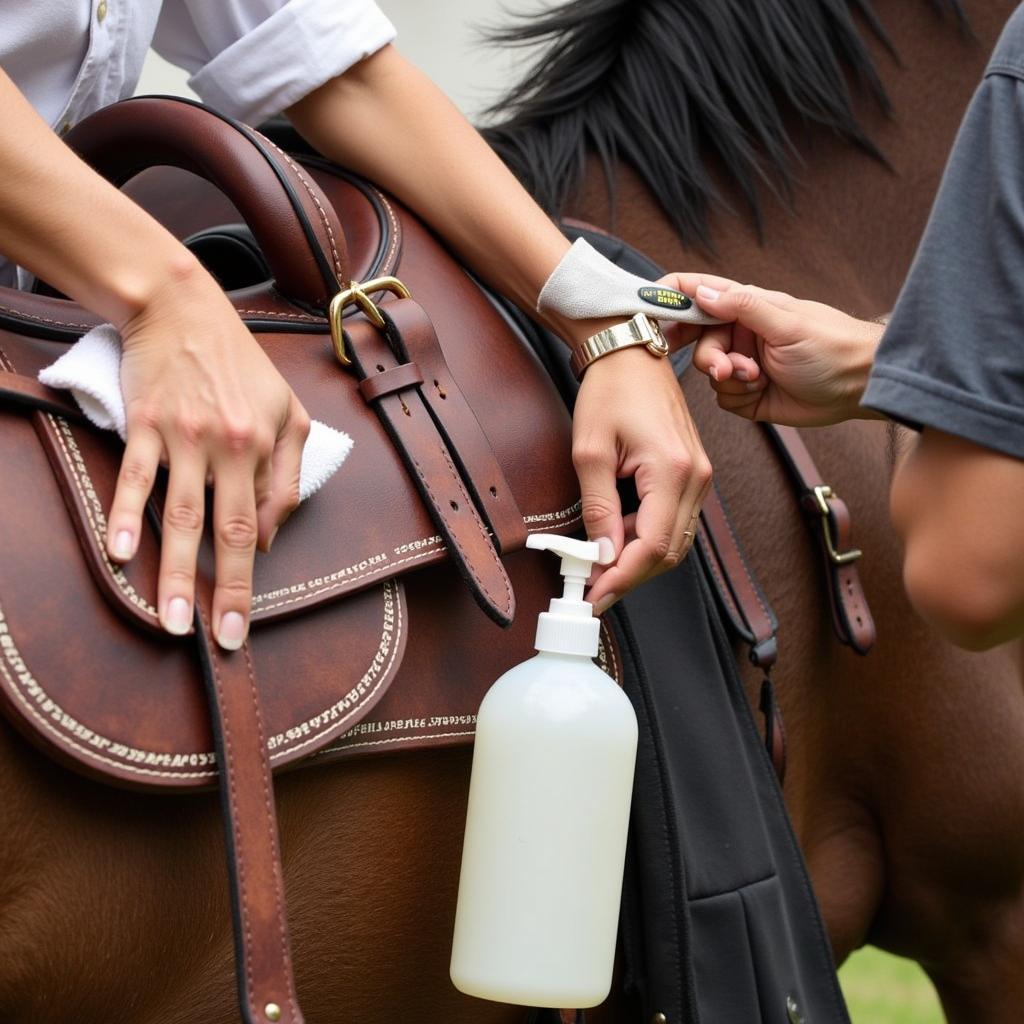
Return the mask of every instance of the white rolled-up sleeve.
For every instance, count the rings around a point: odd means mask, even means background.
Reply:
[[[189,86],[210,106],[247,123],[256,124],[291,105],[395,39],[395,27],[372,0],[216,0],[165,0],[152,47],[169,61],[190,71]]]

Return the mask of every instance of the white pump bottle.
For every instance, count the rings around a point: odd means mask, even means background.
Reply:
[[[453,984],[468,995],[528,1006],[584,1008],[602,1003],[611,985],[638,731],[635,713],[624,693],[592,660],[598,653],[600,624],[582,595],[593,564],[599,560],[598,544],[550,535],[530,535],[527,546],[561,554],[565,590],[539,618],[535,644],[538,655],[506,672],[485,695],[478,715],[451,966]]]

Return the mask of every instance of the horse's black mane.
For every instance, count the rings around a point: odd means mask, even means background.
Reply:
[[[627,159],[640,173],[682,238],[709,244],[707,218],[712,204],[723,201],[713,183],[709,163],[740,192],[760,225],[759,184],[789,195],[795,152],[786,124],[793,118],[828,129],[877,158],[880,154],[859,125],[853,109],[853,90],[868,94],[887,114],[891,106],[858,25],[858,20],[896,56],[870,0],[572,0],[540,15],[522,16],[514,26],[490,33],[492,41],[507,44],[549,43],[524,79],[487,113],[505,118],[484,130],[485,137],[547,211],[557,215],[581,184],[588,149],[599,155],[612,191],[616,160]],[[940,16],[950,13],[965,27],[960,0],[929,0]]]

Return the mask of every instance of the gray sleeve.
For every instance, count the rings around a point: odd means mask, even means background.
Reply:
[[[1018,62],[998,51],[964,118],[926,229],[877,355],[863,404],[914,427],[938,429],[1019,458],[1024,458],[1024,80],[1024,59]]]

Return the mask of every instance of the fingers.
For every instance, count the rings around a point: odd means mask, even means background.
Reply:
[[[118,562],[129,561],[136,552],[141,534],[143,514],[156,477],[163,448],[163,443],[157,429],[143,423],[132,423],[129,429],[126,447],[122,459],[114,497],[109,516],[106,544],[109,557]]]
[[[738,323],[756,335],[774,337],[786,334],[794,327],[794,314],[784,305],[772,300],[774,295],[784,300],[790,298],[782,293],[769,293],[752,286],[735,285],[722,289],[702,284],[696,290],[696,297],[702,308],[720,319]]]
[[[169,459],[170,468],[164,509],[158,589],[158,606],[161,624],[169,633],[183,636],[191,628],[193,617],[196,564],[205,515],[205,480],[207,468],[205,456],[196,446],[182,446],[175,449]]]
[[[692,545],[700,504],[711,480],[711,465],[695,436],[688,451],[680,449],[640,466],[636,473],[636,484],[641,500],[634,522],[635,536],[624,546],[615,564],[604,571],[594,584],[588,596],[598,614],[646,578],[675,567],[682,561]]]
[[[293,394],[289,415],[276,441],[271,460],[271,469],[267,491],[257,490],[258,542],[262,550],[269,551],[278,529],[299,504],[299,490],[302,453],[310,428],[310,417]]]
[[[226,650],[238,650],[247,636],[251,607],[253,567],[258,531],[254,480],[256,468],[255,460],[238,458],[236,454],[225,454],[214,466],[214,491],[213,530],[216,565],[216,577],[212,608],[212,631],[219,645]]]
[[[580,485],[583,521],[588,537],[602,544],[602,562],[610,561],[622,547],[624,540],[624,528],[617,486],[617,469],[614,438],[603,441],[592,435],[584,440],[574,439],[572,457]]]

